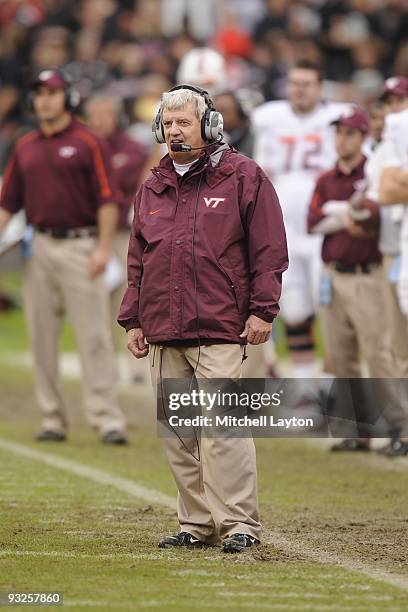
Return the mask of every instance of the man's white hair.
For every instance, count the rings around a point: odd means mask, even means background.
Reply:
[[[199,120],[202,118],[207,108],[205,100],[203,96],[189,89],[181,89],[163,93],[161,101],[161,111],[168,110],[177,110],[183,108],[190,102],[194,102],[196,106],[196,114]]]

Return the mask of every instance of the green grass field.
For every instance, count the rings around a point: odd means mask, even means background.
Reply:
[[[68,460],[132,482],[172,497],[175,489],[165,463],[145,393],[135,388],[135,393],[120,398],[131,420],[131,445],[126,448],[108,448],[100,444],[94,434],[83,426],[79,405],[79,387],[74,383],[64,385],[73,423],[69,443],[40,445],[31,440],[39,421],[32,399],[30,373],[3,365],[0,376],[1,425],[0,438],[0,503],[2,520],[0,524],[0,590],[64,591],[65,605],[76,610],[128,609],[133,610],[148,608],[159,610],[194,609],[348,610],[403,611],[408,605],[407,526],[408,473],[403,462],[393,463],[379,457],[341,457],[330,455],[323,447],[300,440],[257,440],[262,519],[265,527],[265,541],[261,547],[237,557],[224,557],[219,549],[164,551],[157,549],[159,535],[177,530],[174,509],[156,502],[142,499],[111,484],[104,484],[53,465],[4,447],[5,440],[50,456]]]
[[[68,443],[40,445],[32,440],[41,422],[33,398],[31,372],[7,361],[29,348],[20,312],[0,317],[0,591],[64,591],[64,606],[75,610],[136,609],[171,610],[287,610],[403,612],[408,608],[408,459],[390,460],[377,455],[341,456],[330,454],[323,443],[304,440],[257,440],[259,488],[264,535],[262,546],[238,556],[224,556],[219,548],[171,551],[157,549],[160,535],[178,531],[174,507],[175,489],[156,434],[149,389],[138,384],[123,391],[120,400],[129,420],[130,447],[114,448],[103,446],[82,419],[79,381],[63,382],[71,424]],[[65,350],[73,350],[72,337],[68,328],[62,345]]]

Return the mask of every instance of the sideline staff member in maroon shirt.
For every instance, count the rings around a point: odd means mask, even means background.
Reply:
[[[361,378],[360,354],[368,364],[369,377],[377,379],[393,378],[394,373],[393,362],[387,330],[381,327],[385,309],[381,287],[381,256],[378,250],[379,226],[379,214],[378,205],[364,197],[364,169],[365,159],[362,152],[362,146],[369,129],[369,119],[365,112],[357,106],[335,120],[336,131],[335,142],[338,159],[336,166],[318,179],[309,210],[308,221],[309,231],[324,234],[322,257],[326,265],[321,280],[321,317],[327,360],[332,373],[339,378]],[[384,403],[384,415],[392,430],[400,430],[405,427],[406,416],[390,390]],[[362,424],[359,428],[361,439],[346,440],[334,446],[332,450],[363,450],[369,446],[368,431]],[[362,402],[356,408],[363,423],[368,421],[370,406],[363,407]],[[378,393],[388,393],[379,380]]]
[[[25,278],[26,312],[30,329],[35,368],[37,397],[43,413],[43,426],[37,440],[65,440],[67,424],[64,403],[58,386],[58,337],[65,310],[69,316],[76,336],[84,374],[83,386],[85,407],[90,424],[98,429],[104,442],[124,444],[124,419],[116,403],[115,392],[115,362],[109,320],[109,301],[102,274],[110,256],[112,242],[117,223],[118,213],[100,142],[87,128],[72,118],[76,92],[70,88],[67,78],[60,69],[42,70],[32,85],[32,102],[40,130],[31,132],[20,139],[5,172],[0,203],[0,233],[14,214],[24,207],[28,223],[34,226],[32,255],[27,263]]]

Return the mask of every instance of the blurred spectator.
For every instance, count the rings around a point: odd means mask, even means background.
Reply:
[[[199,59],[201,45],[219,53],[218,66],[207,82],[220,80],[218,90],[248,88],[261,90],[266,100],[282,99],[285,95],[287,70],[300,58],[321,64],[325,70],[327,91],[336,98],[371,102],[379,92],[382,80],[391,74],[408,75],[408,14],[403,0],[184,0],[4,0],[0,4],[0,124],[0,167],[4,166],[4,156],[23,117],[23,105],[27,80],[39,69],[51,65],[66,67],[84,99],[100,88],[112,87],[130,109],[143,95],[144,79],[157,77],[171,83],[194,80],[202,69],[187,56],[193,50]],[[192,62],[186,73],[182,67]]]
[[[256,25],[254,29],[253,36],[254,40],[258,42],[267,42],[271,40],[276,32],[277,31],[281,32],[286,30],[288,21],[288,11],[290,0],[266,0],[265,5],[266,5],[267,13]]]
[[[178,34],[184,30],[189,30],[197,40],[203,41],[207,39],[216,31],[218,22],[217,5],[217,0],[186,0],[161,0],[161,21],[162,29],[165,35],[170,36]]]
[[[408,76],[408,41],[400,47],[395,57],[394,66],[390,73],[394,74],[399,74],[403,76]]]
[[[234,15],[238,25],[245,30],[251,33],[256,25],[265,14],[266,9],[264,0],[251,0],[251,3],[246,0],[225,0],[224,3],[229,11]]]
[[[69,46],[70,42],[69,33],[67,29],[59,26],[54,26],[40,29],[31,48],[30,58],[30,62],[33,73],[50,66],[62,67],[68,62],[70,55],[70,50]]]
[[[105,142],[117,190],[117,202],[119,206],[119,224],[113,243],[113,251],[121,265],[123,272],[123,280],[110,292],[111,310],[114,338],[117,330],[117,315],[127,283],[125,271],[127,266],[127,255],[130,232],[130,220],[133,216],[132,205],[140,180],[146,160],[146,153],[143,146],[129,137],[124,130],[127,126],[128,120],[121,99],[102,92],[94,95],[87,100],[85,107],[85,117],[90,128]]]
[[[228,143],[235,148],[241,153],[249,157],[253,156],[254,138],[250,126],[250,122],[249,117],[241,102],[238,94],[230,91],[226,91],[214,97],[214,104],[216,109],[223,115],[224,123],[224,128],[227,135]]]

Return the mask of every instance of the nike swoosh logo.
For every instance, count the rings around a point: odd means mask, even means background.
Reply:
[[[148,214],[153,215],[159,212],[161,209],[157,209],[153,211],[148,212],[150,213]]]

